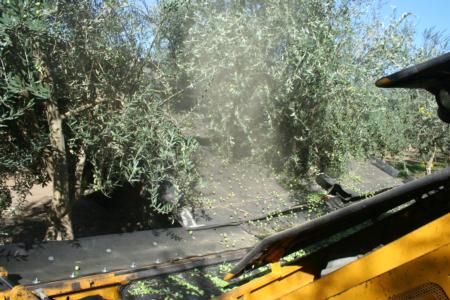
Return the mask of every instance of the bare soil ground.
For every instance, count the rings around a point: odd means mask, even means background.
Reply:
[[[74,204],[71,215],[76,238],[105,234],[125,232],[147,229],[173,227],[177,225],[169,221],[168,217],[156,214],[145,217],[142,213],[143,200],[132,187],[124,187],[114,192],[109,198],[98,192],[85,196]],[[23,200],[19,201],[18,195],[13,195],[13,201],[11,207],[4,212],[0,221],[0,243],[7,244],[12,243],[41,241],[45,239],[45,234],[48,227],[46,216],[49,209],[52,193],[52,187],[51,183],[45,186],[36,185],[32,187],[28,196]]]

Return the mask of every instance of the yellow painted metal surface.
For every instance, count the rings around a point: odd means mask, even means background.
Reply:
[[[119,288],[120,290],[120,285],[116,285],[116,286],[107,287],[103,287],[98,289],[90,290],[84,290],[80,292],[76,293],[71,293],[67,295],[63,295],[54,297],[51,298],[54,300],[79,300],[89,296],[100,296],[105,300],[121,300],[122,298],[121,299]]]
[[[218,299],[334,299],[381,299],[388,299],[389,295],[379,293],[387,290],[382,287],[389,282],[392,287],[398,286],[397,292],[415,288],[422,281],[435,278],[429,274],[435,271],[445,275],[445,280],[440,283],[444,285],[448,296],[450,268],[448,263],[450,238],[450,213],[429,223],[393,242],[315,281],[300,279],[296,282],[288,279],[296,278],[296,273],[302,272],[301,267],[284,277],[275,277],[272,273],[254,280],[223,295]],[[264,291],[263,298],[255,296]],[[368,285],[373,285],[374,289],[368,289]],[[435,264],[440,264],[439,269]],[[418,278],[412,281],[411,278]]]
[[[6,278],[8,275],[8,274],[7,270],[0,266],[0,277],[2,277]]]
[[[272,272],[262,277],[253,280],[221,296],[217,298],[222,300],[231,299],[275,299],[278,297],[295,288],[313,281],[314,277],[313,275],[303,271],[301,266],[286,266],[282,267],[279,263],[272,264]]]
[[[375,85],[378,87],[384,87],[388,85],[393,82],[389,79],[390,78],[384,77],[376,81]]]
[[[449,244],[427,254],[410,262],[361,284],[355,286],[350,289],[330,298],[334,300],[355,299],[367,299],[367,300],[388,298],[399,299],[448,299],[447,295],[450,295],[450,244]],[[413,298],[414,294],[417,297]]]
[[[0,299],[3,300],[39,300],[36,296],[29,291],[28,291],[26,287],[19,285],[8,291],[0,293]]]
[[[76,279],[62,281],[50,288],[51,287],[44,288],[43,291],[50,297],[55,297],[61,295],[81,293],[89,292],[90,293],[95,290],[99,291],[101,289],[108,289],[112,287],[118,287],[128,283],[128,275],[116,275],[113,273],[107,273],[105,274],[101,274],[83,277]],[[78,298],[68,298],[71,299],[80,299]]]
[[[61,300],[76,300],[84,298],[84,297],[97,295],[102,297],[107,300],[121,300],[119,290],[121,286],[129,283],[129,275],[116,275],[112,272],[110,273],[94,275],[54,283],[52,287],[47,287],[42,289],[42,293],[49,297],[50,299]],[[26,287],[22,286],[17,286],[12,290],[0,292],[0,300],[26,300],[37,299],[36,297],[32,298],[24,298],[24,291],[33,292],[36,287],[30,286]],[[16,288],[20,291],[22,291],[20,295],[13,293]]]

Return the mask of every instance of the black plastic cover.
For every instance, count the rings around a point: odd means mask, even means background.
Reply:
[[[447,53],[425,62],[405,69],[380,79],[375,82],[376,86],[384,88],[415,88],[424,89],[431,93],[435,96],[438,107],[437,113],[439,117],[443,122],[450,123],[450,53]]]
[[[376,81],[376,86],[384,88],[417,88],[424,89],[434,94],[435,94],[441,89],[448,89],[450,86],[450,53],[447,53],[422,63],[412,66],[382,78]]]

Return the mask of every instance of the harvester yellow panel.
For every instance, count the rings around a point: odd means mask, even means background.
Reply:
[[[450,212],[444,216],[427,224],[395,241],[315,281],[303,273],[300,266],[296,272],[288,272],[288,267],[281,267],[276,278],[272,273],[245,284],[228,293],[223,295],[218,299],[344,299],[448,299],[450,294]],[[427,289],[434,290],[429,293],[439,293],[447,298],[437,298],[431,294],[414,298],[409,297],[408,292],[413,294]],[[299,281],[293,282],[292,278],[297,278],[299,272]]]

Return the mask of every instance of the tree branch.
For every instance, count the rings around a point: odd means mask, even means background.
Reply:
[[[85,104],[78,107],[72,110],[70,110],[65,113],[61,116],[63,120],[69,117],[77,114],[84,111],[85,110],[92,108],[98,105],[107,101],[107,99],[103,98],[101,99],[97,99],[92,103]]]

